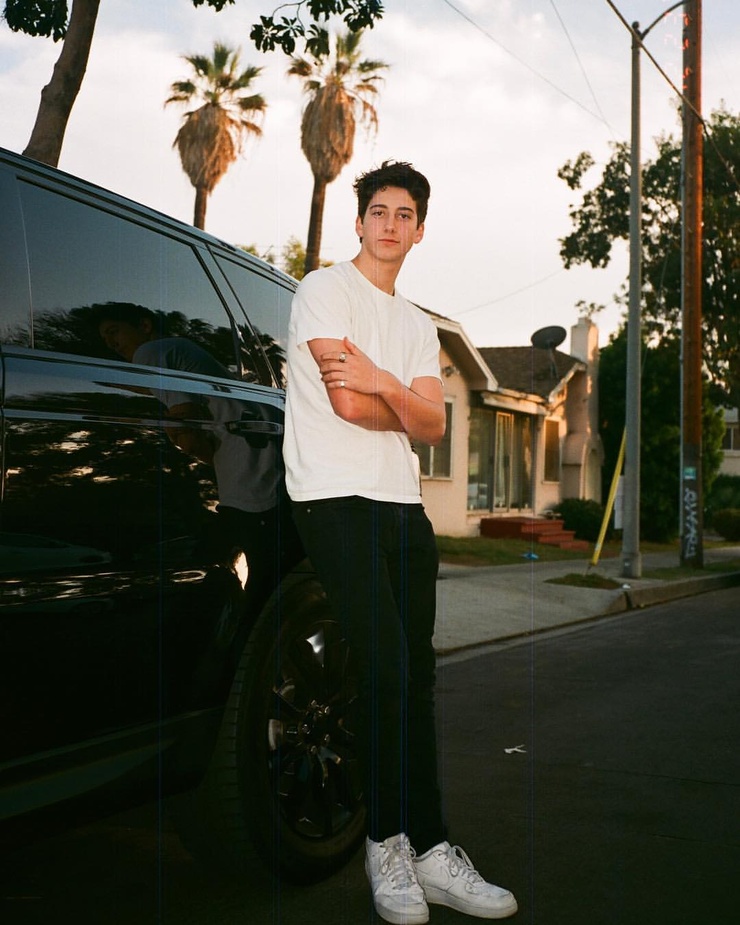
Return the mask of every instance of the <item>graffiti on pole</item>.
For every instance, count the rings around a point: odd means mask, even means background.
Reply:
[[[683,540],[684,552],[684,558],[689,559],[697,555],[699,548],[699,527],[698,504],[698,493],[691,486],[686,485],[684,489],[683,507],[684,509],[684,536]]]

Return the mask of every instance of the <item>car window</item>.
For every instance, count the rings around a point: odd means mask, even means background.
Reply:
[[[284,385],[284,369],[290,308],[293,292],[290,288],[222,255],[217,255],[216,259],[244,310],[275,372],[279,384]]]
[[[22,221],[15,176],[11,172],[0,169],[0,278],[2,282],[0,320],[0,343],[29,347],[30,331],[30,309],[28,279]]]
[[[235,325],[192,245],[115,214],[24,181],[20,185],[28,252],[33,313],[32,347],[39,349],[110,358],[114,355],[102,340],[91,318],[99,306],[141,306],[155,314],[159,336],[184,338],[200,347],[231,375],[260,380],[256,363],[244,363],[241,347],[237,356]]]

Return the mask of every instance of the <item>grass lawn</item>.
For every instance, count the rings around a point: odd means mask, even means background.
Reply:
[[[441,559],[445,563],[476,566],[488,566],[522,564],[533,554],[541,561],[547,562],[569,560],[589,560],[593,553],[593,546],[589,552],[567,550],[526,540],[508,539],[495,539],[483,537],[452,537],[441,535],[436,537]],[[689,577],[694,574],[701,575],[709,571],[740,570],[740,558],[718,563],[708,564],[704,570],[688,570],[681,567],[657,569],[645,572],[643,577],[667,580]],[[679,558],[679,542],[664,544],[642,542],[640,548],[642,553],[659,552],[673,552]],[[621,539],[603,543],[600,559],[613,558],[621,555]],[[706,541],[704,547],[728,545]]]
[[[556,547],[524,540],[506,538],[498,539],[483,537],[451,537],[441,535],[436,538],[442,561],[453,564],[486,566],[520,564],[533,554],[541,561],[579,560],[588,559],[592,553],[586,552],[560,549]],[[601,556],[617,555],[618,551],[606,550],[606,543]]]
[[[622,586],[622,582],[607,577],[599,574],[591,572],[586,574],[570,573],[561,577],[548,579],[548,583],[567,585],[586,588],[611,590],[616,589]]]
[[[680,566],[657,568],[645,571],[642,577],[664,580],[671,580],[694,577],[700,577],[709,573],[720,573],[740,570],[740,558],[722,560],[721,562],[706,563],[703,569],[691,569]]]

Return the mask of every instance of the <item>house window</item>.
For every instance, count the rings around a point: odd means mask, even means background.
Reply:
[[[513,415],[508,413],[496,413],[495,436],[494,465],[494,508],[501,509],[508,509],[510,505],[513,423]]]
[[[517,413],[497,412],[488,409],[472,408],[471,413],[468,452],[468,511],[519,510],[532,507],[532,447],[533,421],[530,416]]]
[[[446,419],[445,434],[440,444],[436,446],[430,446],[426,444],[416,444],[415,448],[419,457],[421,474],[426,477],[447,478],[451,477],[452,418],[452,401],[445,401]]]
[[[559,424],[557,421],[549,420],[545,422],[545,448],[544,471],[544,481],[557,482],[560,480],[560,451]]]
[[[517,508],[529,508],[532,504],[532,418],[524,415],[515,415],[514,424],[514,436],[511,499],[511,506]]]
[[[496,416],[495,434],[494,471],[494,508],[504,510],[521,509],[531,507],[531,418],[522,414],[498,412]]]
[[[471,408],[468,454],[468,509],[472,511],[490,511],[493,476],[493,444],[494,414],[487,409]]]
[[[740,426],[736,423],[726,423],[726,427],[722,445],[722,449],[726,451],[735,451],[740,450]]]

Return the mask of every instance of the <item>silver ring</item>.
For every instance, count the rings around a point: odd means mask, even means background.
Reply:
[[[339,384],[340,388],[345,388],[346,383],[345,382],[344,380],[340,380]]]
[[[346,361],[346,353],[342,351],[339,355],[339,361],[343,363]]]

